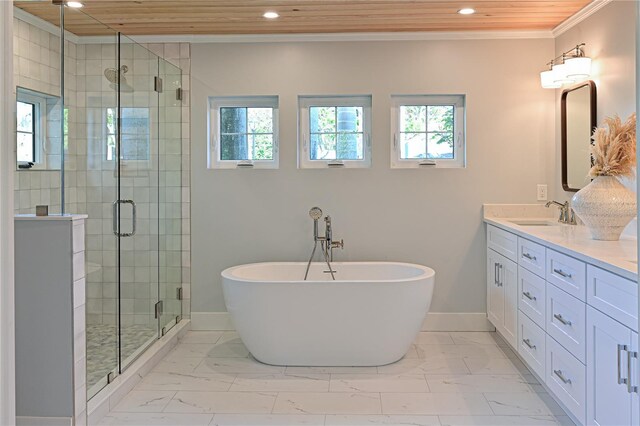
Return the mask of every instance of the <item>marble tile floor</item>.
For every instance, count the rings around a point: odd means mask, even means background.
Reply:
[[[101,425],[229,426],[298,425],[336,425],[349,426],[372,425],[480,425],[488,426],[535,425],[574,425],[496,333],[468,332],[422,332],[405,358],[393,364],[379,367],[281,367],[262,364],[254,360],[234,332],[204,332],[190,331],[182,338],[177,346],[101,421]]]

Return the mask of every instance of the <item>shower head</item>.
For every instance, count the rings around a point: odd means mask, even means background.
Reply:
[[[117,68],[109,68],[105,69],[104,74],[108,81],[113,84],[127,84],[126,78],[124,76],[128,71],[128,66],[122,65],[119,72]],[[120,74],[119,78],[120,80],[118,82],[118,74]]]
[[[314,220],[318,220],[322,217],[323,213],[321,209],[318,207],[314,207],[310,209],[309,213],[310,217]]]

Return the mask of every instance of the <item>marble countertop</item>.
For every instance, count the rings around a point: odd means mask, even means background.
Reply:
[[[511,214],[521,213],[522,210],[512,211],[494,215],[492,209],[485,208],[484,222],[488,223],[532,241],[562,252],[583,261],[634,281],[638,281],[637,246],[637,239],[628,235],[622,235],[619,241],[600,241],[592,239],[588,230],[585,226],[577,225],[564,225],[559,223],[553,226],[533,226],[517,225],[512,221],[526,221],[537,220],[555,222],[555,217],[551,217],[543,210],[529,209],[528,213],[533,213],[533,215],[507,217]]]

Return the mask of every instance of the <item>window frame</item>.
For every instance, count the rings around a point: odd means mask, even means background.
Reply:
[[[332,168],[370,168],[372,161],[371,149],[372,143],[371,139],[372,117],[372,95],[347,95],[325,96],[298,96],[298,168],[305,169]],[[311,134],[310,121],[310,107],[361,107],[363,110],[363,158],[358,160],[311,160],[309,151]]]
[[[391,169],[422,168],[466,168],[466,94],[460,94],[442,95],[438,94],[430,94],[426,95],[391,95],[391,132],[390,154]],[[400,111],[402,106],[454,106],[454,159],[401,159],[401,146],[400,142],[401,124]]]
[[[47,123],[43,116],[43,111],[46,117],[47,106],[47,98],[43,96],[39,96],[33,92],[25,93],[27,89],[21,88],[22,90],[16,92],[16,109],[18,102],[34,105],[32,124],[33,122],[34,147],[34,157],[33,166],[22,168],[18,166],[22,165],[26,166],[29,162],[21,161],[17,160],[17,134],[26,132],[19,132],[17,128],[17,113],[16,116],[16,134],[14,142],[16,145],[16,155],[15,153],[16,166],[18,170],[47,170]]]
[[[244,168],[267,169],[279,169],[279,97],[271,95],[261,95],[259,96],[217,96],[209,97],[208,128],[209,132],[208,169],[231,169]],[[273,143],[272,150],[273,158],[270,160],[222,160],[220,157],[221,150],[220,143],[221,139],[220,134],[220,108],[272,108]]]

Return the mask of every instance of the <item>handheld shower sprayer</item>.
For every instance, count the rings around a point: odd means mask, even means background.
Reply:
[[[309,210],[309,215],[314,221],[314,240],[317,240],[318,234],[318,222],[320,218],[321,218],[323,214],[322,210],[318,207],[314,207]]]

